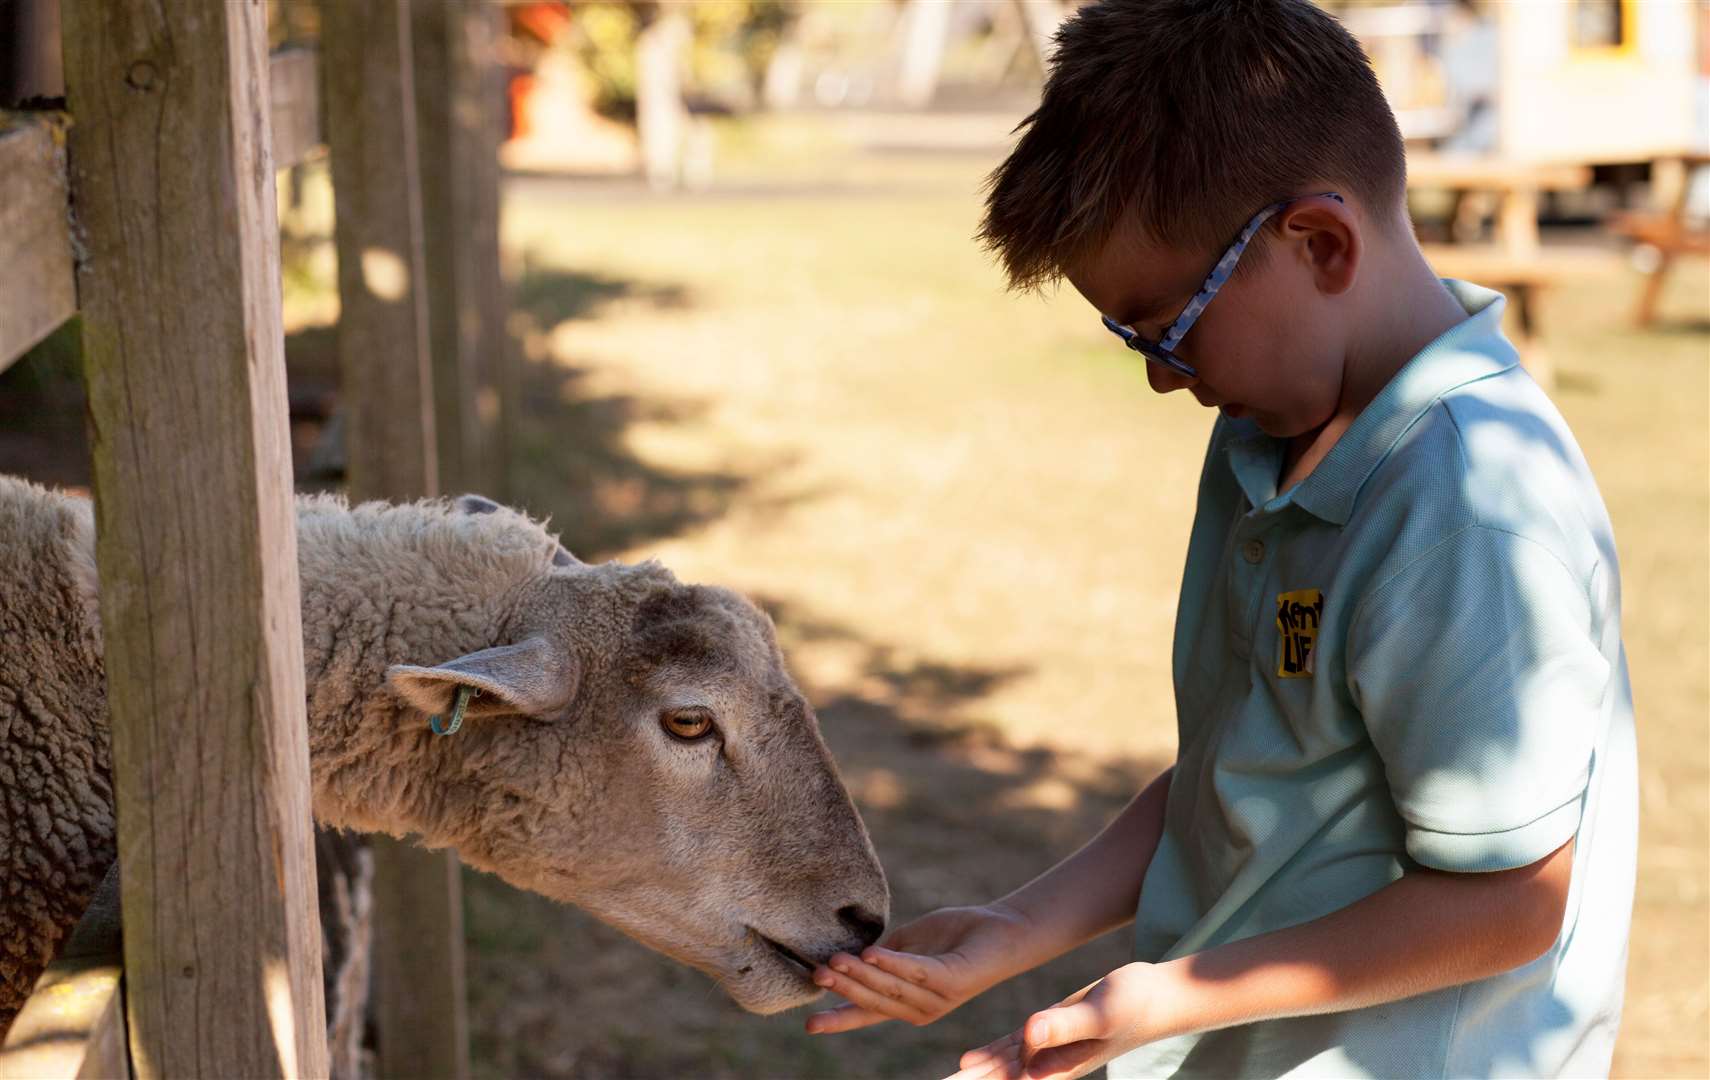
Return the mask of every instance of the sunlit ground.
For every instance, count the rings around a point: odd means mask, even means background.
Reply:
[[[1000,122],[979,119],[822,126],[796,120],[727,131],[720,186],[704,194],[655,198],[634,187],[514,178],[506,202],[506,246],[519,267],[531,398],[519,494],[586,557],[661,558],[685,578],[740,587],[771,607],[891,874],[897,917],[1001,894],[1068,852],[1170,758],[1175,743],[1168,666],[1174,599],[1209,414],[1182,396],[1159,399],[1077,296],[1013,297],[971,238]],[[1560,370],[1559,400],[1599,476],[1616,525],[1623,561],[1627,637],[1642,726],[1644,834],[1628,1003],[1616,1071],[1631,1077],[1706,1075],[1707,543],[1710,495],[1705,428],[1710,325],[1704,265],[1685,266],[1664,303],[1671,325],[1639,335],[1623,322],[1637,284],[1617,261],[1607,277],[1561,289],[1546,305],[1546,339]],[[738,1013],[702,978],[669,965],[574,912],[472,877],[469,904],[477,1062],[483,1075],[926,1076],[1126,958],[1119,933],[932,1026],[810,1040],[798,1014],[761,1020]],[[944,134],[975,148],[936,154],[907,149]]]

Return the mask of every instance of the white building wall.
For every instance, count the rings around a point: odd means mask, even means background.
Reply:
[[[1488,6],[1499,20],[1501,40],[1500,152],[1521,159],[1587,161],[1644,160],[1661,153],[1678,152],[1697,144],[1695,104],[1699,80],[1696,70],[1696,30],[1693,0],[1637,0],[1633,47],[1628,50],[1578,50],[1572,43],[1570,0],[1508,0]]]

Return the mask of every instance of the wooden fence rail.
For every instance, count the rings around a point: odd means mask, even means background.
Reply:
[[[77,312],[77,301],[73,262],[74,239],[69,225],[65,146],[69,122],[57,113],[0,112],[0,371],[4,369]],[[269,57],[273,161],[282,170],[307,160],[322,144],[316,50],[292,46]]]
[[[122,945],[117,871],[109,873],[54,963],[42,975],[8,1033],[5,1047],[0,1050],[0,1080],[46,1080],[52,1078],[107,1080],[128,1076],[129,1067],[121,991]]]

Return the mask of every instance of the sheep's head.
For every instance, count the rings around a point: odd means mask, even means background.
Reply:
[[[396,692],[423,712],[449,713],[459,687],[474,687],[461,732],[434,745],[455,759],[445,771],[463,791],[444,830],[467,861],[521,886],[582,907],[650,946],[712,975],[743,1008],[769,1014],[816,997],[809,968],[839,950],[858,950],[878,937],[888,916],[888,888],[871,843],[820,735],[814,713],[787,673],[768,617],[733,591],[680,585],[659,567],[587,567],[562,558],[520,605],[508,643],[432,667],[393,667],[389,682]]]

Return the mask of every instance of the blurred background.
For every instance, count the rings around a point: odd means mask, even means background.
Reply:
[[[1174,717],[1168,665],[1175,598],[1209,414],[1183,395],[1161,399],[1073,292],[1016,297],[972,240],[986,177],[1037,98],[1052,31],[1075,4],[1044,0],[685,0],[681,2],[514,3],[502,7],[502,252],[512,307],[508,327],[519,397],[493,453],[500,496],[544,517],[582,560],[660,558],[683,578],[743,589],[771,612],[890,874],[896,919],[1001,895],[1071,852],[1174,756]],[[1366,45],[1409,140],[1413,213],[1436,267],[1510,293],[1511,332],[1581,439],[1612,512],[1623,562],[1626,636],[1639,713],[1643,830],[1626,1012],[1614,1069],[1627,1077],[1710,1076],[1710,436],[1710,4],[1691,0],[1515,0],[1511,2],[1326,3]],[[466,871],[465,909],[476,1076],[918,1076],[950,1071],[956,1057],[1127,959],[1120,932],[982,998],[936,1025],[809,1039],[796,1015],[742,1015],[711,984],[572,910]],[[325,157],[280,174],[287,346],[298,478],[304,488],[337,486],[341,469],[333,202]],[[74,488],[89,483],[74,323],[0,374],[0,470]],[[312,4],[271,3],[275,44],[314,41],[320,24]]]

